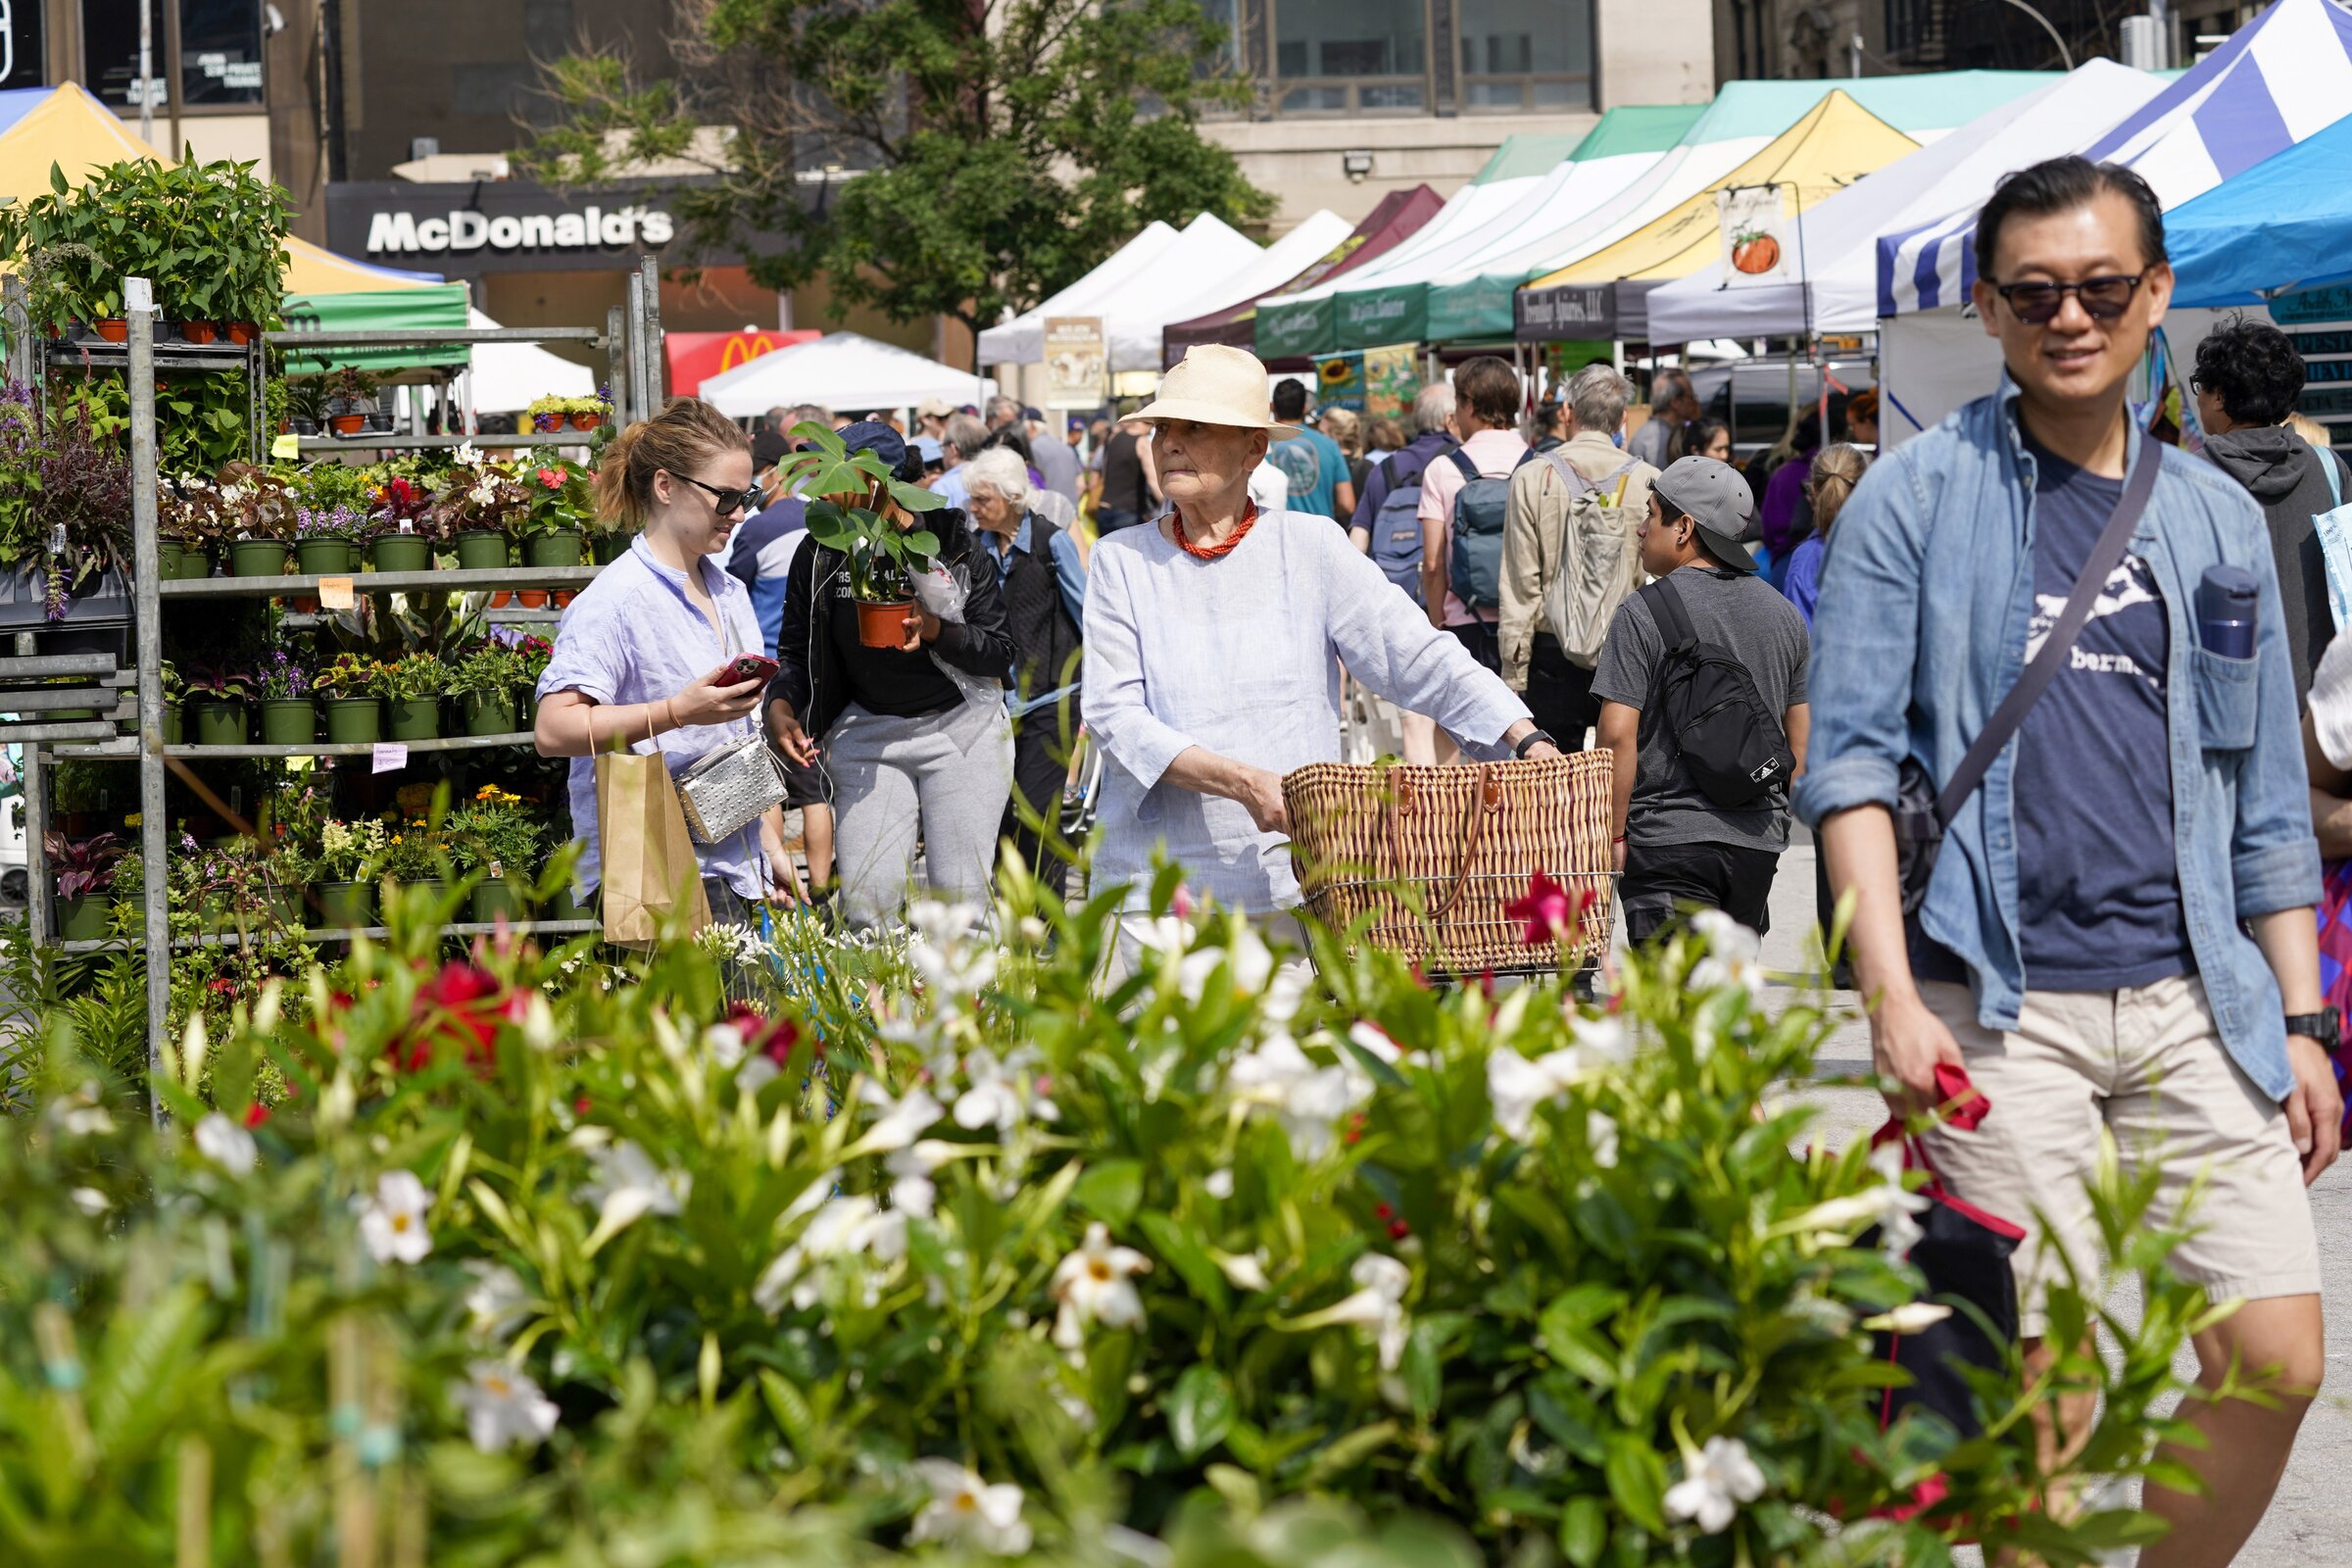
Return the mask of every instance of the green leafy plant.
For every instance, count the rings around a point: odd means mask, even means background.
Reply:
[[[451,667],[435,658],[422,654],[415,654],[381,663],[378,684],[381,695],[390,700],[409,700],[444,696],[450,691],[453,674]]]
[[[842,437],[812,420],[795,427],[795,439],[813,450],[792,454],[777,465],[779,482],[795,486],[809,498],[807,510],[808,530],[814,543],[845,555],[854,598],[868,604],[901,604],[911,596],[913,578],[928,570],[941,546],[937,535],[917,524],[919,514],[944,506],[944,498],[926,488],[898,479],[872,452],[850,453]]]
[[[454,865],[462,872],[479,872],[488,877],[535,877],[546,850],[549,829],[543,818],[521,797],[494,785],[485,785],[447,817],[445,826]]]
[[[514,529],[522,535],[539,535],[567,530],[585,530],[592,521],[595,510],[589,470],[565,459],[545,464],[520,466],[512,475],[527,495],[526,508]]]
[[[474,648],[451,665],[447,687],[452,695],[479,694],[509,696],[532,682],[526,658],[520,647],[489,638]]]
[[[331,817],[321,824],[317,847],[312,856],[312,866],[322,880],[346,882],[359,880],[369,865],[379,859],[389,835],[381,818],[365,818],[349,821]]]
[[[321,698],[346,699],[378,698],[389,695],[383,662],[363,654],[346,652],[335,655],[328,663],[313,674],[313,690]]]

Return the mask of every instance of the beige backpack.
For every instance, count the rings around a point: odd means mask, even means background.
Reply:
[[[1558,565],[1544,588],[1540,608],[1542,619],[1572,662],[1586,668],[1593,667],[1616,611],[1642,579],[1638,539],[1639,514],[1622,502],[1639,459],[1629,456],[1621,466],[1597,482],[1588,480],[1557,449],[1542,455],[1568,486],[1569,498]]]

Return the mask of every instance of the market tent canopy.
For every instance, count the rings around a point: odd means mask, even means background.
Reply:
[[[49,192],[51,167],[60,169],[70,184],[79,184],[90,172],[124,160],[151,159],[168,166],[173,162],[140,139],[121,119],[77,84],[68,83],[38,95],[41,100],[9,123],[0,110],[0,202],[24,200]],[[439,276],[378,267],[349,259],[291,236],[284,244],[290,259],[284,287],[290,296],[420,287],[439,284]]]
[[[2167,246],[2177,274],[2176,299],[2184,306],[2253,304],[2261,295],[2352,277],[2352,118],[2347,118],[2225,182],[2166,216]]]
[[[430,331],[465,329],[470,324],[468,291],[463,282],[416,287],[331,292],[315,295],[288,294],[281,309],[289,332],[398,331],[415,334],[424,343]],[[316,374],[345,364],[358,367],[380,378],[415,370],[453,371],[469,365],[468,349],[464,344],[439,347],[331,348],[309,353],[290,349],[285,367],[288,374]],[[423,379],[441,379],[440,372]]]
[[[1328,300],[1320,307],[1282,319],[1268,316],[1268,307],[1274,298],[1318,288],[1378,261],[1413,239],[1444,215],[1449,205],[1425,183],[1385,196],[1349,235],[1298,274],[1246,308],[1214,340],[1248,348],[1270,366],[1294,367],[1313,351],[1309,345],[1329,335]]]
[[[1051,317],[1100,317],[1108,335],[1121,307],[1135,308],[1171,295],[1189,298],[1204,278],[1222,276],[1250,266],[1261,253],[1261,248],[1211,214],[1202,213],[1179,231],[1156,221],[1092,270],[1032,310],[980,333],[977,358],[980,364],[1038,364],[1044,361],[1044,321]],[[1156,365],[1157,341],[1155,331],[1143,368]]]
[[[594,371],[533,343],[504,342],[472,346],[470,404],[477,413],[519,413],[540,396],[588,397],[596,391],[599,377]],[[501,324],[477,310],[467,310],[469,325],[481,329],[495,329]]]
[[[2163,88],[2159,77],[2096,58],[2062,78],[1998,108],[1829,197],[1795,220],[1802,279],[1755,283],[1732,282],[1719,267],[1704,267],[1656,289],[1647,298],[1647,334],[1652,342],[1673,343],[1714,338],[1871,331],[1878,317],[1877,236],[1950,210],[1955,200],[1982,200],[2004,172],[2033,163],[2048,147],[2078,145],[2122,121]]]
[[[1258,306],[1268,296],[1293,292],[1371,261],[1405,239],[1439,211],[1441,201],[1427,185],[1386,194],[1364,220],[1300,269],[1254,295],[1219,310],[1167,324],[1162,331],[1162,368],[1173,367],[1195,344],[1215,343],[1248,349],[1253,348]]]
[[[1204,273],[1189,288],[1174,288],[1163,294],[1146,292],[1140,285],[1109,314],[1106,328],[1112,372],[1161,370],[1166,328],[1172,322],[1200,316],[1205,306],[1234,311],[1245,309],[1270,288],[1279,286],[1326,254],[1351,231],[1347,220],[1327,209],[1318,209],[1240,269],[1221,273]]]
[[[2050,145],[2039,152],[2044,158],[2077,149],[2091,160],[2125,162],[2147,178],[2169,211],[2333,124],[2352,109],[2352,14],[2325,0],[2279,0],[2129,118],[2090,141]],[[1964,305],[1976,278],[1973,239],[1980,197],[1973,197],[1931,221],[1883,235],[1878,248],[1883,317]],[[2345,174],[2334,170],[2328,182],[2340,185]]]
[[[699,394],[732,418],[758,415],[773,407],[811,403],[841,410],[863,411],[911,407],[934,396],[955,405],[979,405],[996,391],[995,381],[930,360],[916,353],[843,330],[757,358],[703,383]]]
[[[0,131],[4,131],[34,109],[49,96],[51,89],[37,87],[0,91]]]

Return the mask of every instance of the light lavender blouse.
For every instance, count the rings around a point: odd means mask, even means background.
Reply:
[[[1094,872],[1098,885],[1130,882],[1141,905],[1156,848],[1186,868],[1186,887],[1229,908],[1257,913],[1292,907],[1300,901],[1286,839],[1256,831],[1244,806],[1162,782],[1167,766],[1191,746],[1279,773],[1341,758],[1341,663],[1368,689],[1409,710],[1430,715],[1476,758],[1507,757],[1500,737],[1529,711],[1518,698],[1382,575],[1333,519],[1312,514],[1266,512],[1231,555],[1209,562],[1188,556],[1151,525],[1119,530],[1099,541],[1091,558],[1084,625],[1083,709],[1085,723],[1107,757]]]

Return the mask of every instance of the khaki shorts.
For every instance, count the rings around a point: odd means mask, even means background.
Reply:
[[[1922,999],[1955,1036],[1972,1079],[1993,1107],[1976,1131],[1940,1129],[1926,1136],[1929,1155],[1953,1195],[2027,1228],[2028,1238],[2013,1256],[2024,1336],[2046,1333],[2045,1292],[2066,1273],[2052,1240],[2074,1262],[2077,1277],[2095,1295],[2104,1262],[2086,1193],[2104,1128],[2111,1131],[2127,1169],[2162,1171],[2151,1224],[2176,1224],[2185,1200],[2193,1235],[2173,1252],[2172,1266],[2218,1300],[2319,1294],[2320,1274],[2313,1218],[2285,1113],[2236,1066],[2221,1040],[2200,980],[2177,976],[2148,986],[2102,993],[2027,992],[2017,1030],[2003,1034],[1982,1028],[1968,987],[1923,983]]]

